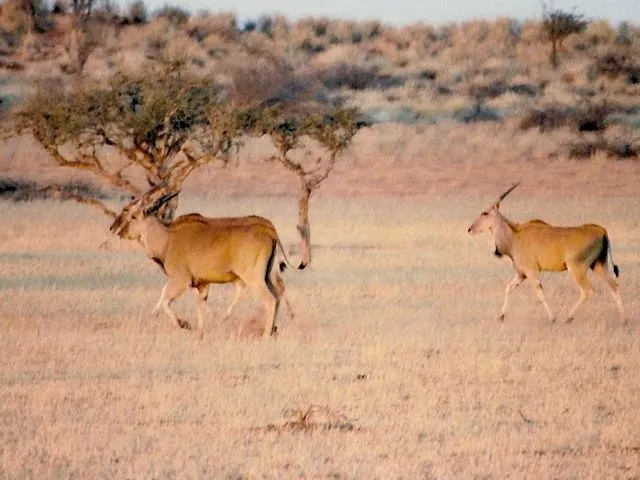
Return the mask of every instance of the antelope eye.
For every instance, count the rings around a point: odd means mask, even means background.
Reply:
[[[481,215],[483,216],[487,216],[488,214],[489,213],[485,211],[484,213],[483,211]]]

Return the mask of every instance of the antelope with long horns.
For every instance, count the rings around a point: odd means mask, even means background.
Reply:
[[[204,317],[208,288],[211,283],[234,283],[237,288],[236,297],[226,313],[229,314],[247,286],[262,302],[268,314],[263,337],[268,337],[276,332],[275,319],[279,304],[284,294],[284,284],[281,278],[272,268],[278,251],[286,263],[290,265],[273,224],[263,217],[207,218],[197,214],[184,215],[167,225],[155,216],[158,210],[179,192],[162,195],[146,206],[143,198],[128,205],[112,224],[111,231],[121,237],[140,241],[151,258],[160,265],[168,278],[154,311],[156,314],[161,307],[174,323],[181,328],[190,328],[189,323],[176,317],[169,304],[190,287],[198,289],[198,332],[202,339]],[[302,269],[306,266],[302,263],[297,268]]]
[[[604,281],[615,301],[621,316],[624,318],[624,311],[618,284],[611,274],[608,267],[608,259],[611,258],[614,276],[619,276],[619,269],[613,262],[608,234],[604,228],[595,224],[567,227],[553,226],[541,220],[531,220],[524,223],[517,223],[508,219],[500,213],[499,208],[502,200],[519,185],[519,181],[506,191],[470,225],[468,232],[473,235],[486,231],[490,232],[495,243],[495,256],[506,256],[510,258],[517,273],[506,286],[504,300],[499,318],[503,321],[507,310],[509,293],[526,279],[530,281],[534,293],[543,305],[551,322],[556,320],[545,298],[539,277],[541,271],[551,271],[556,272],[568,270],[580,288],[580,296],[569,312],[567,322],[571,322],[579,306],[593,294],[593,289],[587,275],[589,267]]]

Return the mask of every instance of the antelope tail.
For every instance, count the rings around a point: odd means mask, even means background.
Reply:
[[[604,237],[607,239],[607,244],[609,247],[609,259],[611,260],[611,264],[613,267],[613,272],[616,277],[620,277],[620,270],[617,265],[613,262],[613,253],[611,253],[611,242],[610,242],[608,237]]]
[[[285,261],[281,261],[279,265],[280,272],[284,272],[287,267],[288,266],[292,268],[296,268],[299,270],[305,269],[307,265],[304,260],[300,262],[300,264],[296,267],[290,262],[286,254],[283,246],[280,240],[277,238],[277,243],[283,257]]]
[[[608,236],[605,235],[604,240],[604,246],[608,251],[609,258],[611,262],[613,270],[614,273],[616,277],[619,277],[619,269],[617,265],[614,262],[612,254],[612,248]]]

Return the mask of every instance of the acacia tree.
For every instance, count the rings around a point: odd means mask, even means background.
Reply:
[[[165,70],[140,76],[116,75],[106,85],[67,90],[62,87],[43,89],[31,98],[18,115],[17,129],[19,133],[31,133],[59,165],[88,171],[123,192],[135,196],[134,201],[148,206],[167,193],[177,192],[188,175],[200,166],[217,159],[225,160],[244,134],[270,136],[279,153],[276,158],[283,166],[297,175],[299,181],[298,230],[301,236],[301,251],[306,264],[311,262],[311,232],[309,218],[309,200],[333,169],[337,158],[363,124],[356,109],[341,109],[331,108],[312,102],[289,102],[275,99],[252,106],[243,106],[228,100],[226,89],[208,80],[186,75],[179,70]],[[312,162],[294,159],[293,153],[300,150],[310,138],[324,149]],[[81,198],[67,191],[64,196],[98,207],[108,216],[117,217],[116,213],[98,199]],[[123,161],[115,165],[101,160],[100,150],[106,146],[114,147]],[[177,195],[157,213],[165,221],[171,221],[178,201]],[[135,169],[144,172],[152,188],[146,188],[135,182],[131,175]]]
[[[570,35],[584,31],[589,23],[582,15],[572,12],[567,12],[551,8],[543,3],[543,16],[542,29],[551,45],[550,62],[553,68],[559,67],[559,58],[558,53],[564,40]]]
[[[196,168],[215,159],[224,158],[233,146],[239,125],[225,100],[223,88],[207,79],[192,77],[173,71],[162,70],[137,76],[121,74],[114,76],[105,86],[87,86],[69,91],[61,86],[40,89],[19,112],[16,125],[18,133],[31,133],[59,165],[88,171],[122,192],[140,197],[146,191],[135,179],[135,170],[145,175],[151,185],[162,185],[169,190],[178,190],[185,179]],[[118,150],[120,160],[115,164],[101,160],[101,149],[107,145]],[[104,213],[114,217],[115,213],[97,199],[73,198],[100,207]],[[177,198],[161,213],[166,220],[170,220],[177,203]],[[216,124],[209,123],[215,118]]]
[[[311,232],[309,216],[309,203],[312,195],[328,177],[335,165],[337,157],[348,147],[352,139],[359,129],[366,125],[362,120],[358,109],[326,108],[316,104],[304,105],[295,109],[287,108],[287,104],[261,109],[250,109],[244,112],[245,124],[248,133],[255,135],[269,135],[279,153],[276,158],[282,166],[296,174],[299,186],[298,197],[298,221],[297,228],[301,238],[301,252],[304,263],[308,265],[311,261]],[[312,152],[314,158],[308,159],[303,155],[296,159],[292,154],[305,148],[310,139],[321,147],[321,151]]]

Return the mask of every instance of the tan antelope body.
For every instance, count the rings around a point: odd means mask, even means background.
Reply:
[[[593,289],[587,275],[589,267],[602,279],[609,289],[622,317],[624,312],[618,284],[609,271],[608,266],[608,259],[611,255],[611,248],[607,232],[603,227],[593,224],[570,227],[553,226],[541,220],[533,220],[520,224],[510,221],[499,212],[500,202],[519,184],[515,184],[508,190],[488,209],[482,212],[469,228],[468,233],[475,234],[488,231],[492,234],[495,244],[495,254],[499,257],[505,255],[510,258],[517,274],[506,286],[504,300],[499,319],[505,319],[509,293],[526,279],[530,280],[534,293],[543,305],[550,319],[554,322],[554,315],[545,299],[539,277],[541,271],[568,271],[580,287],[581,295],[568,314],[568,321],[572,320],[578,307],[593,294]],[[614,263],[613,270],[618,277],[618,268]]]
[[[219,217],[217,218],[205,217],[197,213],[190,213],[179,217],[170,224],[170,228],[173,230],[186,223],[193,222],[201,222],[212,225],[217,228],[228,226],[261,226],[271,235],[278,240],[279,248],[281,254],[285,262],[280,262],[278,269],[272,269],[271,280],[279,294],[280,299],[284,301],[291,319],[295,318],[290,304],[286,296],[284,282],[280,274],[286,267],[291,265],[280,242],[277,231],[272,222],[263,217],[254,215],[239,217]],[[236,289],[234,299],[226,311],[225,319],[230,316],[234,308],[246,292],[247,288],[246,284],[238,277],[234,282]],[[152,312],[156,313],[160,310],[162,297]],[[302,264],[298,268],[300,269],[305,268]],[[207,292],[203,293],[206,299]]]
[[[170,306],[171,302],[190,287],[198,289],[198,327],[200,338],[203,334],[203,324],[208,288],[211,283],[234,283],[237,287],[235,299],[227,311],[228,316],[247,286],[259,298],[265,307],[267,314],[264,336],[268,337],[275,332],[275,319],[279,304],[284,295],[284,281],[273,268],[278,249],[288,265],[288,260],[274,226],[269,220],[259,217],[206,218],[198,214],[183,215],[167,226],[151,213],[175,195],[166,195],[147,210],[136,204],[127,207],[111,226],[111,231],[122,237],[140,240],[149,256],[162,267],[168,278],[154,311],[155,314],[162,308],[176,325],[182,328],[189,328],[189,324],[177,318]],[[297,268],[302,269],[306,265],[302,264]]]

